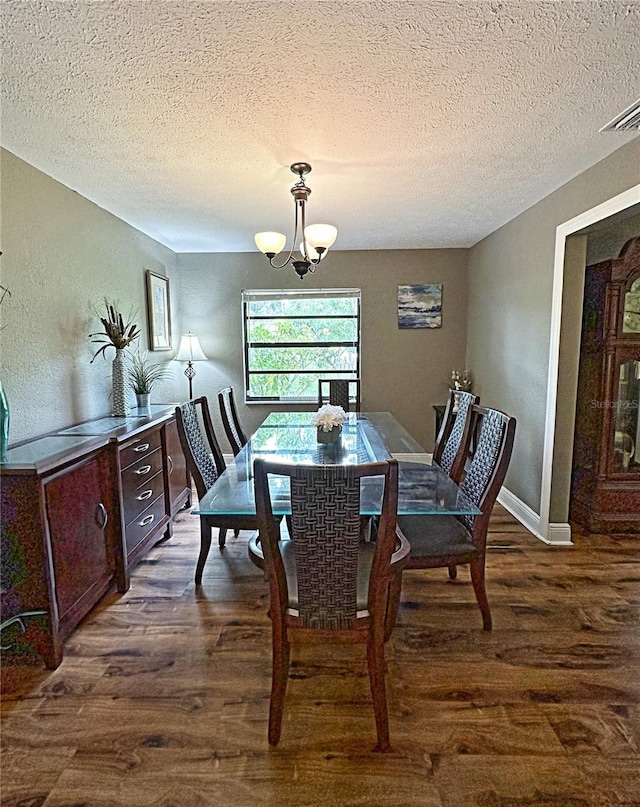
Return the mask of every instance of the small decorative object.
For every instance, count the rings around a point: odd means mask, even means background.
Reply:
[[[344,410],[341,406],[337,406],[326,404],[319,408],[313,418],[313,423],[317,428],[317,441],[321,443],[332,443],[338,440],[342,431],[342,426],[346,418],[346,414]]]
[[[473,380],[471,370],[465,369],[462,374],[456,370],[452,370],[451,381],[451,385],[453,389],[460,391],[472,392]]]
[[[136,396],[138,409],[149,409],[150,398],[150,394],[155,384],[168,375],[168,367],[151,363],[148,358],[148,352],[137,350],[129,357],[128,378],[131,386]]]
[[[420,328],[440,328],[442,324],[442,284],[420,284],[416,285],[398,285],[398,327],[411,329]]]
[[[101,354],[106,358],[106,350],[110,347],[114,347],[116,354],[112,363],[113,404],[113,415],[118,416],[126,416],[129,409],[127,402],[126,367],[125,363],[124,349],[139,336],[139,330],[137,324],[132,320],[133,314],[129,315],[126,322],[119,311],[117,302],[105,298],[104,303],[105,312],[104,316],[97,312],[105,331],[89,334],[93,337],[91,341],[102,345],[94,354],[91,363]]]
[[[172,349],[171,338],[171,327],[169,281],[166,277],[159,275],[148,270],[146,274],[147,302],[147,309],[149,333],[149,347],[151,351],[166,351]]]

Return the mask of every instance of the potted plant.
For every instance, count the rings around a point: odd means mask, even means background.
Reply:
[[[149,404],[150,393],[156,383],[167,376],[169,371],[167,367],[162,365],[152,363],[149,360],[147,351],[136,350],[129,358],[128,378],[131,386],[136,396],[137,404],[139,408],[148,408]]]

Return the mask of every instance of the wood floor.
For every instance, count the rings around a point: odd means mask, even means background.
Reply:
[[[503,509],[495,508],[488,557],[488,589],[494,620],[493,633],[483,633],[466,568],[453,583],[444,570],[406,572],[398,624],[387,651],[392,754],[372,754],[376,734],[362,648],[308,649],[294,655],[280,745],[274,750],[266,745],[270,671],[270,636],[264,580],[246,558],[246,532],[222,553],[213,548],[200,592],[195,591],[193,577],[198,541],[197,519],[186,513],[179,517],[174,538],[154,549],[136,570],[127,596],[112,596],[67,640],[64,663],[55,671],[4,669],[2,752],[2,806],[57,807],[112,805],[172,807],[330,806],[403,807],[600,807],[640,804],[640,537],[577,536],[575,548],[551,549],[530,536]]]

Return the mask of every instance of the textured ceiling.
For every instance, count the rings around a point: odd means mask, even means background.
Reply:
[[[291,236],[293,217],[289,163],[303,159],[312,163],[308,220],[332,222],[340,229],[336,249],[368,249],[470,246],[635,136],[597,131],[639,96],[640,3],[636,2],[432,2],[269,2],[170,0],[103,0],[97,1],[3,0],[3,77],[2,144],[12,152],[176,251],[250,251],[255,230],[277,229]]]

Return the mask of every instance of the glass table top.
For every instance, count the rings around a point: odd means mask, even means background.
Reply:
[[[399,514],[476,514],[480,512],[438,466],[427,464],[424,450],[389,413],[349,413],[338,442],[334,444],[317,443],[316,428],[311,424],[312,412],[278,412],[270,414],[249,441],[192,512],[199,515],[256,515],[253,485],[253,462],[257,457],[295,464],[354,464],[385,460],[395,456],[399,463]],[[383,479],[373,477],[361,480],[361,511],[363,515],[372,515],[380,512]],[[281,515],[290,512],[288,478],[271,476],[270,483],[274,512]]]

